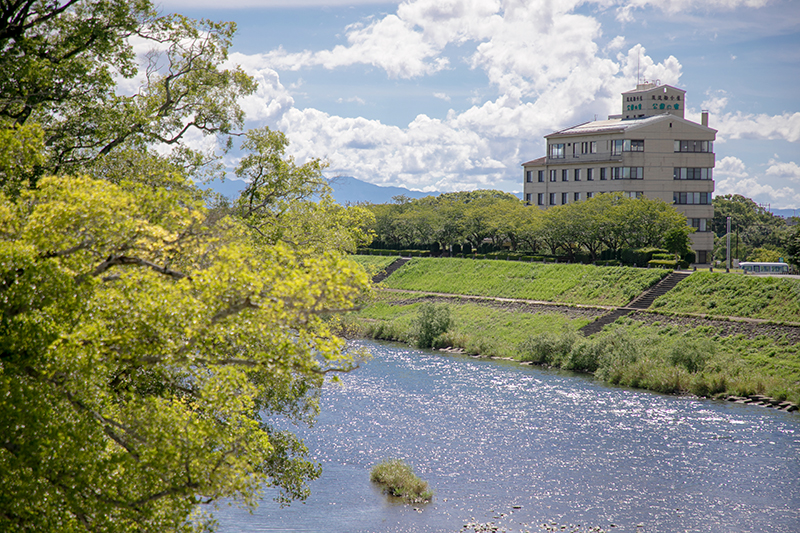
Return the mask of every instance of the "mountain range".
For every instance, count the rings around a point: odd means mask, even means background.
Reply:
[[[413,191],[403,187],[391,186],[379,186],[348,176],[340,176],[329,179],[328,181],[333,191],[332,195],[335,201],[342,205],[351,205],[361,203],[367,203],[380,204],[393,202],[393,196],[404,196],[415,199],[427,196],[437,196],[442,193],[436,191],[430,192]],[[244,189],[244,182],[237,180],[226,180],[222,182],[214,182],[211,187],[216,191],[230,198],[234,198]],[[768,209],[772,214],[786,218],[794,216],[800,216],[800,209]],[[521,198],[521,193],[515,194]]]

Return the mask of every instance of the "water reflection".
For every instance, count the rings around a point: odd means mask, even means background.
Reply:
[[[396,532],[458,532],[467,521],[492,522],[508,531],[541,531],[543,521],[598,526],[615,531],[771,531],[800,532],[800,416],[765,409],[721,402],[697,401],[602,386],[584,377],[559,374],[517,364],[422,352],[395,345],[370,345],[376,358],[325,390],[319,422],[304,438],[324,470],[321,478],[313,483],[309,501],[280,510],[268,499],[254,515],[227,507],[220,512],[221,532],[234,533],[255,531]],[[390,501],[368,480],[370,467],[386,457],[403,458],[436,490],[435,501],[419,509]]]

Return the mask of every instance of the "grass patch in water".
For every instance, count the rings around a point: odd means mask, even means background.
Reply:
[[[426,482],[417,476],[410,465],[398,459],[387,459],[373,467],[370,474],[370,480],[384,486],[384,491],[393,496],[401,498],[408,503],[421,503],[428,502],[433,498],[433,493]]]

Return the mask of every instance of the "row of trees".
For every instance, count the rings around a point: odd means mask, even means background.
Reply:
[[[344,208],[332,202],[322,178],[323,162],[315,160],[299,165],[285,155],[286,137],[266,129],[245,132],[236,174],[251,181],[235,202],[216,199],[195,185],[198,180],[220,176],[220,156],[239,133],[244,118],[236,100],[255,89],[254,81],[237,68],[223,69],[234,26],[159,14],[147,0],[23,0],[3,5],[0,23],[0,531],[117,532],[207,531],[210,519],[201,506],[227,497],[255,506],[262,486],[277,486],[284,501],[307,495],[306,482],[320,474],[301,441],[277,425],[312,422],[324,376],[352,368],[359,359],[331,329],[331,316],[351,308],[369,281],[345,256],[367,242],[372,213],[360,207]],[[193,132],[215,137],[217,151],[192,149],[185,140]],[[132,39],[152,46],[145,58],[135,56]],[[121,88],[139,74],[142,85],[127,95]]]
[[[597,260],[603,250],[608,250],[615,258],[623,249],[662,248],[679,255],[688,251],[689,236],[693,229],[687,225],[685,216],[661,200],[627,198],[621,193],[601,194],[585,201],[553,207],[545,211],[527,206],[513,195],[497,191],[473,191],[452,193],[412,200],[405,197],[396,197],[394,203],[366,206],[373,212],[375,221],[370,228],[375,234],[375,243],[401,248],[422,246],[446,249],[454,243],[467,243],[477,250],[486,241],[498,247],[508,244],[514,250],[563,255],[573,260],[580,254],[586,254],[592,261]]]
[[[799,225],[788,225],[786,219],[774,215],[751,199],[740,195],[724,195],[713,198],[714,213],[713,228],[715,235],[714,257],[718,260],[725,260],[727,252],[727,218],[731,217],[731,257],[746,261],[767,261],[790,260],[800,265],[800,253],[796,250],[800,229]]]

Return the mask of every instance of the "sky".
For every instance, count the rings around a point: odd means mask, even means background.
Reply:
[[[522,163],[545,155],[544,134],[621,112],[621,93],[635,88],[638,80],[658,81],[686,90],[686,118],[699,123],[701,110],[710,111],[710,127],[718,130],[716,143],[715,194],[741,194],[773,209],[800,209],[800,0],[408,0],[397,2],[315,0],[163,0],[160,9],[193,17],[236,22],[238,30],[228,59],[258,80],[258,90],[241,101],[249,128],[265,126],[283,131],[291,142],[288,151],[300,163],[317,156],[329,162],[326,177],[349,176],[375,184],[424,191],[494,189],[512,192],[522,191]]]

